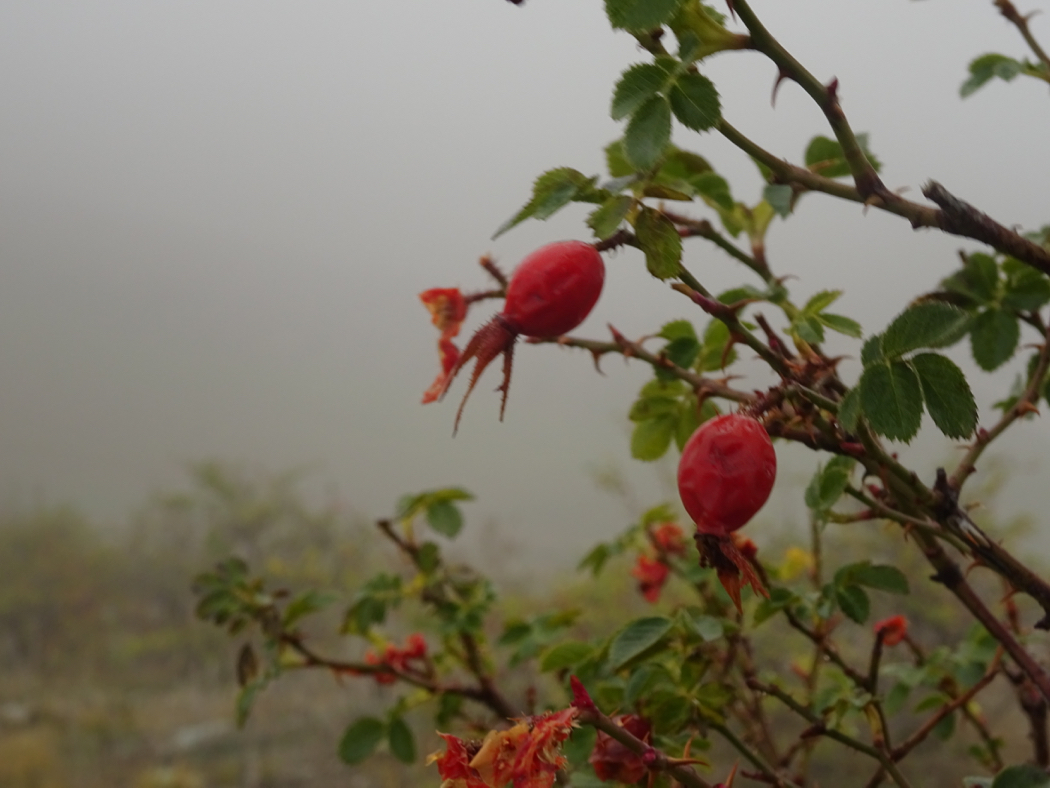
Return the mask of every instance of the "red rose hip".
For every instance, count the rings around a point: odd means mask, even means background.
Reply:
[[[601,255],[592,245],[578,241],[563,241],[546,245],[528,255],[513,273],[507,288],[504,310],[476,332],[446,380],[442,397],[460,370],[472,357],[477,359],[468,387],[457,413],[455,424],[456,430],[466,402],[484,369],[500,355],[504,355],[503,381],[498,390],[502,392],[500,415],[502,421],[511,376],[514,345],[519,335],[537,338],[547,338],[561,335],[583,322],[598,300],[603,286],[605,270]]]
[[[776,453],[764,428],[755,418],[738,414],[726,414],[703,423],[690,438],[683,450],[678,469],[678,483],[680,495],[686,510],[695,522],[699,533],[717,536],[727,536],[748,522],[766,502],[772,489],[776,474]]]
[[[603,286],[605,269],[601,256],[592,245],[577,241],[565,241],[546,245],[528,255],[513,273],[507,291],[505,307],[501,316],[511,329],[526,336],[544,338],[558,336],[578,326],[588,315],[598,300]]]

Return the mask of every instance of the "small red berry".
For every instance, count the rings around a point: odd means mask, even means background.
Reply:
[[[776,454],[765,428],[754,418],[738,414],[726,414],[703,423],[690,438],[683,450],[678,469],[678,483],[680,495],[686,510],[695,522],[699,533],[723,537],[738,529],[750,520],[766,502],[772,489],[776,474]]]
[[[585,319],[599,298],[603,286],[605,270],[601,255],[592,245],[578,241],[563,241],[546,245],[528,255],[513,273],[508,285],[504,310],[475,333],[446,380],[442,397],[460,370],[472,357],[477,359],[472,376],[456,417],[456,430],[466,402],[484,369],[499,355],[504,355],[503,382],[497,390],[502,392],[500,416],[502,421],[511,377],[514,345],[519,335],[538,338],[546,338],[558,336],[576,327]]]

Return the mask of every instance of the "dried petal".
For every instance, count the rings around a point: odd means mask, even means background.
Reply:
[[[906,618],[902,615],[895,615],[875,623],[873,628],[876,635],[881,634],[883,643],[888,646],[894,646],[903,641],[907,633],[908,623]]]

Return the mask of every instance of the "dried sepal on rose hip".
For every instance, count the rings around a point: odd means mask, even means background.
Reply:
[[[725,414],[703,423],[690,438],[683,449],[678,468],[678,486],[683,505],[698,527],[695,537],[703,566],[712,566],[737,609],[741,609],[740,593],[742,585],[749,585],[758,593],[768,595],[752,564],[753,556],[744,555],[731,535],[749,521],[767,501],[776,478],[776,454],[766,430],[758,420],[745,414]]]
[[[502,421],[511,377],[514,345],[519,335],[535,338],[548,338],[562,335],[582,323],[597,302],[603,287],[605,268],[600,253],[590,244],[578,241],[561,241],[544,246],[527,255],[511,276],[507,289],[504,309],[475,333],[454,366],[446,376],[440,396],[444,396],[457,374],[472,358],[476,358],[476,364],[467,389],[456,415],[454,435],[469,396],[485,368],[500,355],[504,355],[503,380],[498,390],[502,393],[500,416]]]

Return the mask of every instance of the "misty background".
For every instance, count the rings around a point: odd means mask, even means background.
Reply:
[[[642,507],[673,496],[667,464],[655,468],[630,460],[626,411],[650,369],[607,356],[600,378],[586,353],[548,347],[519,346],[505,423],[498,423],[497,373],[490,371],[471,398],[456,439],[451,427],[464,379],[441,404],[418,404],[438,369],[435,331],[416,294],[434,286],[486,287],[477,257],[490,252],[508,270],[533,247],[562,238],[589,238],[583,206],[571,206],[545,223],[529,221],[494,242],[490,235],[528,198],[533,177],[557,165],[604,175],[602,148],[623,132],[607,115],[612,86],[627,65],[648,59],[627,34],[610,31],[600,0],[529,0],[521,8],[499,0],[387,0],[383,2],[33,2],[0,3],[0,501],[13,508],[68,502],[102,523],[123,518],[156,489],[181,486],[188,462],[217,458],[274,470],[302,467],[318,494],[333,494],[365,518],[388,515],[400,494],[458,483],[480,496],[468,509],[470,523],[494,523],[528,556],[567,563],[626,524],[623,502],[600,489],[594,478],[614,470],[626,479]],[[868,132],[888,187],[912,192],[932,177],[1005,224],[1034,229],[1047,223],[1049,106],[1045,85],[1030,79],[993,83],[964,102],[957,94],[970,59],[989,50],[1023,57],[1025,44],[989,1],[754,1],[756,12],[795,56],[824,81],[838,76],[843,106],[857,132]],[[957,251],[977,244],[911,228],[903,219],[809,194],[789,222],[775,221],[767,239],[770,263],[800,301],[825,287],[846,290],[836,308],[874,332],[958,265]],[[774,67],[757,53],[730,53],[704,62],[731,124],[777,154],[798,162],[810,137],[829,133],[818,110],[796,85],[784,84],[771,108]],[[654,332],[669,319],[706,317],[646,273],[639,253],[609,254],[606,292],[577,336],[605,339],[609,321],[631,338]],[[996,445],[1009,462],[1007,511],[1046,511],[1046,418],[1016,428]],[[759,200],[762,184],[752,163],[720,138],[674,128],[674,142],[708,157],[745,203]],[[784,469],[764,520],[789,525],[802,518],[798,489],[819,458],[778,446]],[[698,238],[686,245],[686,264],[713,291],[753,280],[750,273]],[[990,377],[965,363],[986,425],[1021,363]],[[928,430],[901,454],[929,479],[955,449]],[[859,356],[859,343],[842,339],[830,350]],[[473,310],[465,334],[490,316],[484,305]],[[1033,19],[1035,37],[1050,38],[1046,15]],[[964,344],[951,352],[960,363],[969,361]],[[768,386],[761,374],[741,386]]]

